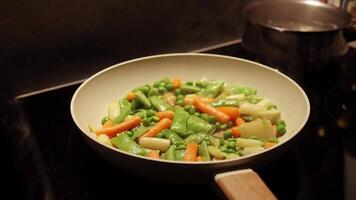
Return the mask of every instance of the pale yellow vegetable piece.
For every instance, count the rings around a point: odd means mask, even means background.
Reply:
[[[243,138],[257,137],[259,139],[266,140],[276,136],[270,120],[262,119],[258,119],[250,122],[247,122],[239,126],[238,129],[240,132],[240,137]]]
[[[241,115],[249,115],[256,116],[256,118],[259,114],[259,112],[266,110],[263,106],[260,106],[255,104],[244,102],[246,103],[241,104],[240,107],[240,111]]]
[[[281,114],[280,111],[276,110],[263,110],[265,111],[260,111],[258,114],[258,116],[264,119],[270,120],[272,124],[276,124],[277,120],[278,120],[281,118]]]
[[[243,155],[248,155],[260,152],[264,150],[266,150],[262,147],[247,147],[242,150]]]
[[[102,134],[98,136],[97,139],[98,142],[104,144],[111,146],[112,146],[111,140],[110,140],[109,136],[106,135],[106,134]]]
[[[239,147],[261,147],[263,146],[263,142],[262,142],[258,140],[252,139],[240,138],[236,138],[236,146]]]
[[[170,140],[161,138],[151,137],[141,137],[139,141],[140,146],[142,146],[144,148],[156,150],[161,150],[159,151],[163,152],[167,151],[170,145]]]

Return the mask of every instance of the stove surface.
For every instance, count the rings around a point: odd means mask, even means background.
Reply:
[[[32,141],[28,148],[27,154],[34,153],[33,149],[37,149],[36,158],[28,156],[18,163],[30,162],[33,169],[25,170],[29,175],[27,179],[26,199],[42,199],[46,197],[57,199],[102,199],[131,197],[135,199],[166,199],[170,198],[177,199],[224,199],[212,181],[204,185],[190,186],[149,181],[128,173],[121,171],[97,155],[85,142],[71,118],[69,107],[71,98],[80,83],[76,83],[62,88],[25,97],[19,98],[20,106],[24,110],[30,126],[30,133],[27,139]],[[350,126],[354,131],[355,118],[345,118],[344,111],[354,116],[356,83],[355,78],[355,66],[356,50],[351,48],[349,53],[340,65],[331,67],[323,71],[306,74],[305,79],[298,81],[306,92],[311,102],[311,115],[309,121],[292,147],[273,162],[264,167],[255,169],[276,196],[280,199],[342,199],[355,193],[348,190],[354,184],[348,177],[350,172],[355,173],[348,162],[355,162],[356,158],[355,143],[355,132],[350,133]],[[202,50],[204,52],[228,55],[244,58],[252,59],[242,48],[239,42]],[[344,117],[344,126],[340,126],[340,116]],[[348,159],[343,159],[346,154]]]

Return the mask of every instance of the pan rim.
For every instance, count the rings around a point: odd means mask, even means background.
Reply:
[[[301,87],[301,86],[288,76],[284,74],[278,70],[268,66],[249,60],[241,58],[217,54],[207,53],[167,53],[165,54],[159,54],[147,56],[142,57],[133,59],[118,63],[97,72],[84,81],[76,90],[71,98],[70,107],[71,116],[77,127],[80,131],[80,133],[84,135],[100,145],[104,146],[112,150],[126,155],[141,159],[145,159],[148,161],[152,161],[170,164],[191,165],[211,165],[227,163],[239,161],[247,160],[253,157],[257,157],[289,143],[292,139],[296,137],[308,121],[310,114],[310,102],[305,92]],[[228,59],[245,62],[255,65],[276,73],[295,85],[300,92],[302,94],[306,104],[306,115],[301,123],[298,128],[290,131],[296,132],[291,137],[283,142],[262,151],[241,157],[234,158],[230,159],[210,161],[175,161],[160,159],[156,159],[138,155],[127,152],[99,142],[91,136],[87,134],[87,130],[83,130],[79,125],[79,122],[75,114],[75,102],[76,98],[81,91],[81,90],[85,85],[98,76],[114,68],[122,66],[127,64],[136,62],[144,60],[153,59],[164,57],[171,57],[174,56],[201,56],[221,58]]]

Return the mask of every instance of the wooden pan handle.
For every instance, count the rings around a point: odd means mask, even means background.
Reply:
[[[219,187],[225,195],[229,200],[275,200],[277,199],[260,177],[257,173],[250,169],[246,169],[244,170],[240,170],[222,173],[215,175],[215,181]]]

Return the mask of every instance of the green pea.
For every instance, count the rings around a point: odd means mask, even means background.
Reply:
[[[147,117],[149,117],[154,116],[156,112],[157,111],[155,111],[151,109],[149,111],[148,109],[146,113]]]
[[[194,115],[198,117],[200,117],[202,115],[198,112],[194,112],[193,116]]]
[[[110,120],[111,119],[107,116],[106,116],[102,118],[101,124],[104,125],[106,121]]]
[[[184,100],[180,99],[176,101],[176,105],[183,106],[184,106]]]
[[[159,86],[158,89],[159,93],[162,94],[166,93],[167,91],[167,89],[163,86]]]
[[[157,122],[159,121],[159,117],[155,116],[153,116],[151,117],[152,121]]]
[[[143,121],[143,125],[147,127],[148,126],[150,126],[150,122],[151,122],[150,118],[144,118]]]
[[[209,118],[210,118],[208,114],[204,113],[201,114],[201,119],[202,119],[209,122]]]
[[[175,95],[181,95],[182,93],[181,89],[176,89],[174,92]]]
[[[227,139],[232,137],[231,130],[228,130],[224,132],[224,139]]]
[[[286,129],[285,126],[281,125],[277,125],[277,132],[283,135],[284,134],[286,133]]]
[[[165,86],[168,91],[171,91],[173,88],[173,84],[171,83],[167,83],[166,86]]]
[[[133,132],[131,131],[127,131],[124,133],[130,137],[134,136],[133,135]]]
[[[193,86],[193,82],[191,81],[189,81],[184,84],[188,85]]]
[[[236,142],[228,142],[227,147],[227,148],[231,149],[236,150]]]
[[[184,99],[184,95],[180,94],[178,96],[177,94],[177,99]]]

